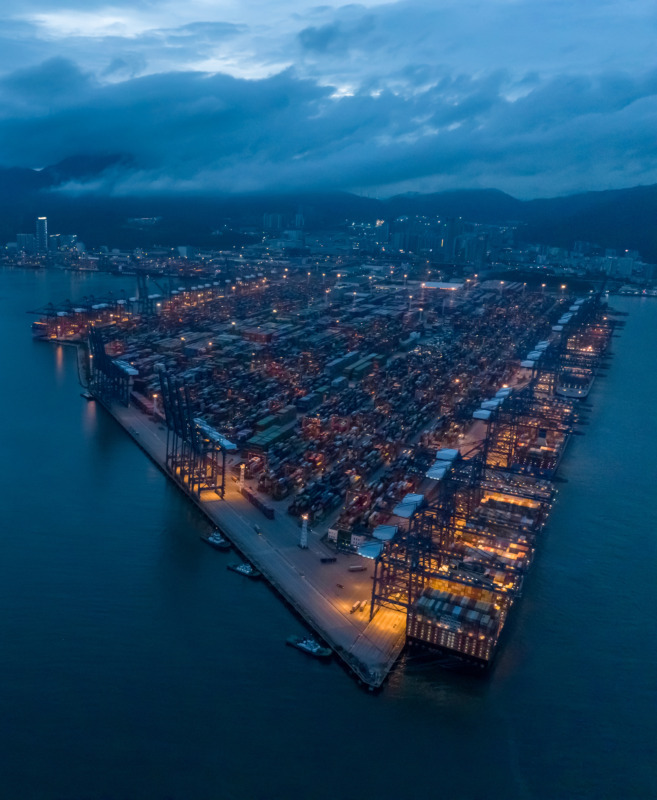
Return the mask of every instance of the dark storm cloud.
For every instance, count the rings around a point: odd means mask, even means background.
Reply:
[[[653,146],[657,91],[657,74],[556,78],[536,85],[517,99],[508,98],[509,76],[503,72],[482,76],[445,76],[429,88],[402,95],[389,90],[336,96],[334,89],[286,72],[261,80],[238,79],[227,75],[173,72],[104,84],[71,62],[61,58],[5,76],[0,82],[0,147],[11,163],[41,166],[78,153],[124,153],[130,163],[103,177],[101,188],[120,193],[148,191],[248,191],[264,189],[325,187],[390,191],[397,189],[495,185],[525,196],[541,191],[575,190],[584,179],[600,188],[620,173],[657,180],[657,159]]]
[[[298,37],[301,46],[304,50],[317,53],[342,52],[354,47],[366,48],[369,42],[369,35],[374,30],[376,22],[374,15],[362,15],[354,22],[350,24],[335,22],[317,27],[312,26],[305,28],[299,32]]]
[[[578,0],[408,0],[404,2],[315,5],[304,0],[246,0],[239,2],[124,0],[75,0],[56,7],[48,0],[6,0],[0,13],[0,164],[39,167],[79,153],[125,153],[123,166],[102,177],[102,187],[117,192],[176,190],[229,191],[327,186],[376,192],[493,185],[523,196],[656,182],[657,72],[645,71],[653,56],[657,8],[652,0]]]
[[[341,39],[340,27],[336,22],[319,27],[311,27],[303,29],[298,35],[302,47],[307,50],[312,50],[322,52],[327,51],[330,47],[334,47]]]
[[[62,57],[55,57],[37,66],[19,70],[0,79],[0,94],[6,105],[0,112],[4,117],[10,108],[23,106],[37,114],[42,113],[44,109],[65,103],[67,98],[71,100],[90,89],[91,82],[89,76],[84,74],[75,63]]]

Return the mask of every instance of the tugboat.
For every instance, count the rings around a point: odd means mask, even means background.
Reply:
[[[259,578],[261,573],[256,570],[252,565],[246,562],[241,562],[243,563],[231,564],[226,568],[241,575],[254,579]]]
[[[217,550],[226,551],[230,549],[231,545],[229,541],[223,537],[219,531],[214,531],[208,536],[201,536],[201,538],[211,546]]]
[[[305,653],[316,658],[329,658],[332,653],[331,649],[326,647],[322,647],[315,639],[309,636],[291,636],[286,640],[286,644],[300,650]]]

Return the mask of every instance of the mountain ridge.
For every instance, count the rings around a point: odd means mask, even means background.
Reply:
[[[608,248],[638,250],[646,260],[657,260],[657,184],[620,189],[584,192],[558,197],[521,200],[495,188],[452,190],[427,194],[404,194],[378,200],[347,192],[267,192],[237,195],[159,195],[115,197],[98,192],[71,193],[66,188],[71,182],[81,187],[98,183],[112,170],[130,165],[130,159],[120,154],[79,155],[39,170],[15,167],[0,168],[0,238],[11,241],[17,232],[32,231],[35,216],[46,214],[51,220],[51,231],[75,232],[90,245],[131,246],[159,244],[212,245],[212,231],[232,222],[259,227],[264,213],[293,214],[302,209],[309,228],[324,229],[342,225],[347,218],[365,222],[415,215],[462,218],[471,223],[520,225],[522,240],[570,248],[575,240],[589,241]],[[128,218],[161,217],[163,222],[144,231],[129,230]]]

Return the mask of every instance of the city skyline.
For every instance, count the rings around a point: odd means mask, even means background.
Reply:
[[[244,5],[118,3],[71,4],[54,10],[43,1],[4,4],[0,136],[3,165],[39,168],[77,154],[119,154],[125,158],[98,178],[69,188],[119,194],[178,192],[239,192],[331,188],[383,196],[399,192],[495,187],[521,198],[657,183],[657,160],[653,149],[657,80],[649,65],[655,17],[654,6],[644,2],[579,4],[512,2],[458,4],[411,2],[386,4],[332,5],[248,3]]]

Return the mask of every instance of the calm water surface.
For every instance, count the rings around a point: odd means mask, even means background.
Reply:
[[[27,310],[51,301],[134,287],[129,279],[0,269],[0,328],[2,360],[0,403],[0,797],[9,799],[108,800],[274,798],[406,800],[415,796],[453,798],[656,798],[657,518],[655,499],[657,299],[613,298],[614,307],[631,312],[607,377],[597,380],[590,399],[595,407],[584,437],[574,437],[561,471],[564,478],[543,544],[495,671],[486,679],[462,677],[416,663],[403,662],[379,696],[364,694],[339,666],[317,664],[282,644],[301,625],[264,585],[247,582],[225,570],[226,557],[202,545],[198,538],[206,523],[105,413],[79,397],[74,350],[31,341]]]

